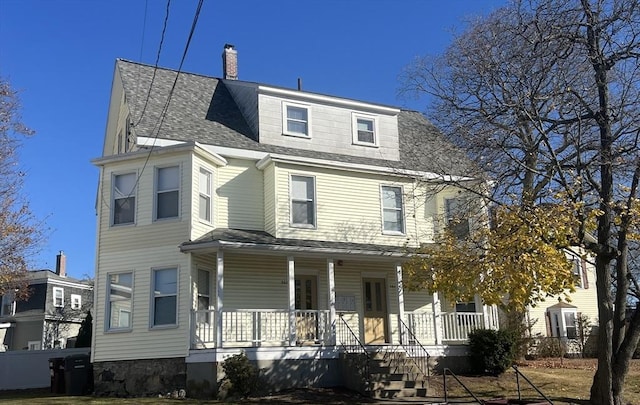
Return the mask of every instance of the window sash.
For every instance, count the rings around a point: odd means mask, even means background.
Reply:
[[[309,110],[307,107],[288,105],[285,106],[286,112],[286,133],[308,136],[309,134]]]
[[[313,177],[299,176],[291,176],[291,223],[297,225],[306,225],[315,226],[315,180]]]
[[[64,291],[63,289],[58,287],[54,287],[53,290],[53,303],[54,307],[63,307],[64,305]]]
[[[199,219],[208,222],[212,221],[211,220],[211,173],[201,168],[199,179]]]
[[[113,225],[134,223],[135,219],[135,196],[137,187],[136,182],[137,177],[135,173],[128,173],[126,174],[115,175],[113,180],[114,184],[113,189]]]
[[[381,186],[382,201],[383,221],[383,231],[404,233],[404,214],[402,198],[402,190],[400,187],[390,186]]]
[[[358,142],[371,144],[375,144],[375,123],[373,119],[357,118],[357,138]]]
[[[177,268],[169,268],[167,269],[157,269],[153,271],[153,318],[152,325],[156,326],[177,325]]]
[[[170,167],[158,168],[156,175],[156,190],[157,194],[156,199],[156,219],[162,219],[178,217],[179,215],[179,199],[180,195],[179,190],[180,183],[179,174],[179,165]]]
[[[133,273],[124,273],[112,274],[108,276],[107,290],[108,308],[108,329],[128,329],[132,327],[131,318],[132,299],[133,289]]]

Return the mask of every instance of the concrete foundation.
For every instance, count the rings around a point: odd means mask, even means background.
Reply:
[[[171,358],[169,359],[150,359],[119,361],[99,362],[93,363],[94,373],[94,389],[97,396],[133,397],[156,396],[160,394],[166,395],[167,393],[186,388],[187,372],[184,358]]]

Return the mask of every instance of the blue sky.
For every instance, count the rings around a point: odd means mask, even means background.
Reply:
[[[155,64],[166,7],[166,0],[0,0],[0,73],[21,93],[23,122],[36,131],[36,136],[25,141],[20,153],[22,169],[27,172],[24,193],[37,217],[44,218],[49,229],[47,240],[38,256],[31,258],[31,269],[54,269],[56,252],[63,250],[67,257],[67,271],[73,277],[93,276],[95,264],[95,200],[98,171],[89,161],[101,154],[115,58],[122,58],[149,64]],[[450,41],[452,32],[459,31],[466,19],[487,13],[504,4],[507,0],[241,0],[227,1],[205,0],[183,70],[217,77],[221,75],[221,53],[225,43],[234,44],[238,51],[239,79],[294,88],[301,77],[304,90],[393,105],[424,111],[426,100],[401,100],[397,99],[398,75],[415,56],[441,53]],[[179,66],[198,0],[172,0],[159,66],[174,68]]]

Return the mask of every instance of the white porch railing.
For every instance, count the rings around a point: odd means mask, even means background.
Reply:
[[[224,309],[222,315],[222,343],[229,346],[246,345],[256,346],[265,344],[286,346],[326,342],[330,340],[328,320],[329,310],[295,310],[295,324],[292,328],[295,332],[295,342],[290,335],[290,314],[289,310],[267,309]],[[432,312],[405,312],[406,324],[413,334],[422,344],[429,345],[438,344],[436,336],[441,336],[442,342],[466,342],[470,331],[481,328],[498,329],[498,317],[497,312],[489,308],[485,313],[452,313],[443,313],[436,315]],[[216,338],[216,310],[199,310],[192,313],[192,348],[215,348]],[[357,333],[360,323],[357,313],[348,313],[345,317],[351,328]],[[436,316],[440,317],[442,331],[436,331]],[[342,336],[339,323],[337,332],[338,336]]]
[[[484,313],[460,313],[442,313],[443,337],[443,341],[454,341],[463,342],[467,340],[470,332],[476,329],[485,328]]]
[[[287,345],[323,342],[326,337],[328,315],[329,311],[305,310],[295,310],[295,322],[296,342],[289,342],[289,311],[274,309],[227,309],[222,311],[222,334],[223,344],[228,343],[233,345],[242,344],[258,345],[262,344]],[[192,348],[215,347],[216,340],[215,325],[216,310],[197,310],[192,313]]]

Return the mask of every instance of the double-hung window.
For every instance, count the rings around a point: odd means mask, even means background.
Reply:
[[[81,295],[77,294],[71,294],[71,308],[75,310],[77,310],[81,309],[82,304],[81,301]]]
[[[584,288],[583,279],[583,273],[584,269],[582,267],[582,262],[581,258],[576,256],[571,256],[572,266],[572,270],[574,282],[575,287]]]
[[[15,314],[15,295],[14,291],[6,291],[2,297],[2,301],[0,311],[0,316],[11,316]]]
[[[291,175],[291,224],[295,226],[308,227],[315,227],[316,221],[315,215],[316,211],[315,206],[315,177]]]
[[[136,182],[137,178],[136,173],[128,173],[126,174],[114,175],[113,180],[113,205],[112,225],[129,224],[134,223],[135,217]]]
[[[310,137],[310,110],[308,106],[288,103],[283,103],[283,134],[304,137]]]
[[[179,172],[180,174],[179,166],[174,166],[170,167],[162,167],[156,169],[156,219],[174,218],[179,216],[180,181]]]
[[[211,222],[211,200],[212,202],[211,193],[212,188],[211,183],[211,179],[212,177],[211,172],[201,168],[199,175],[199,216],[200,220],[207,222]]]
[[[377,146],[377,121],[375,117],[353,114],[352,118],[353,132],[353,143],[362,145],[373,146]]]
[[[107,294],[107,311],[108,329],[112,330],[123,329],[130,329],[132,325],[132,318],[131,320],[132,308],[133,280],[133,273],[129,272],[127,273],[110,274],[108,277]]]
[[[157,269],[153,270],[153,291],[152,314],[152,326],[160,326],[177,325],[177,268],[168,268],[166,269]]]
[[[64,307],[64,289],[60,287],[53,287],[53,303],[54,307],[60,307],[58,308]]]
[[[381,186],[382,213],[383,219],[383,231],[389,233],[404,233],[404,215],[402,193],[402,188],[395,186]]]
[[[460,198],[450,198],[445,200],[445,205],[446,223],[451,232],[459,239],[465,239],[470,233],[468,214],[467,215],[468,209],[465,210],[467,202]]]
[[[209,324],[211,320],[210,307],[210,272],[202,269],[198,269],[198,282],[197,287],[198,293],[197,306],[198,311],[197,323],[205,323]]]

